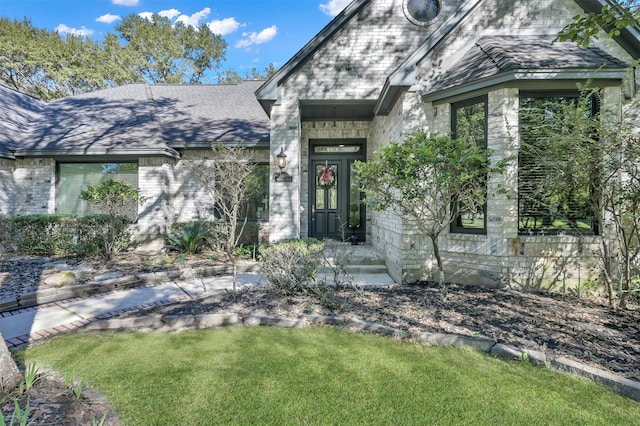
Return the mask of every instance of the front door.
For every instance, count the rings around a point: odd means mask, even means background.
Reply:
[[[362,161],[366,160],[365,145],[364,140],[312,140],[310,148],[310,222],[309,236],[319,239],[326,238],[347,241],[357,238],[358,242],[363,242],[365,238],[365,214],[362,196],[355,181],[355,173],[354,162],[358,160]]]

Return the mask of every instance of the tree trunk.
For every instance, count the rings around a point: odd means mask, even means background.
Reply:
[[[430,235],[430,238],[432,242],[434,253],[435,258],[436,256],[438,275],[437,281],[444,298],[446,295],[446,290],[447,292],[446,286],[442,259],[440,254],[439,247],[437,240],[438,236],[434,236]]]
[[[0,389],[12,389],[19,384],[23,377],[11,355],[9,350],[1,333],[0,334]]]

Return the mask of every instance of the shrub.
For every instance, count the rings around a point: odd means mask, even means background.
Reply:
[[[282,242],[261,249],[261,257],[263,264],[262,270],[272,290],[283,295],[291,295],[307,292],[309,283],[315,280],[321,261],[322,243],[313,239],[302,239]]]
[[[180,230],[168,237],[168,249],[175,250],[182,253],[193,254],[201,252],[207,243],[206,238],[209,233],[210,228],[207,224],[199,223],[194,223],[192,224],[182,226]]]
[[[0,218],[0,240],[6,250],[28,255],[47,256],[91,256],[101,252],[104,246],[105,228],[112,221],[109,217],[101,215],[96,216],[78,217],[67,215],[47,214],[45,215],[10,216]],[[118,237],[116,243],[118,247],[123,248],[127,246],[129,240],[126,231],[129,221],[127,217],[119,216],[113,221]]]

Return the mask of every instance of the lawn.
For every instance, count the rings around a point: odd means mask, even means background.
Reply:
[[[23,362],[49,367],[93,386],[110,399],[125,425],[300,424],[443,424],[612,425],[637,424],[640,414],[640,404],[615,394],[593,383],[519,362],[505,362],[471,350],[431,347],[372,335],[354,334],[329,328],[309,329],[247,328],[233,327],[224,329],[161,333],[73,334],[57,338],[43,345],[20,351]]]

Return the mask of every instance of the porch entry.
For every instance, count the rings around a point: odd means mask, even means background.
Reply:
[[[366,139],[324,140],[310,140],[309,195],[309,236],[318,239],[350,240],[356,237],[358,242],[364,242],[366,234],[365,223],[365,208],[362,202],[363,196],[356,185],[354,161],[366,161]]]

